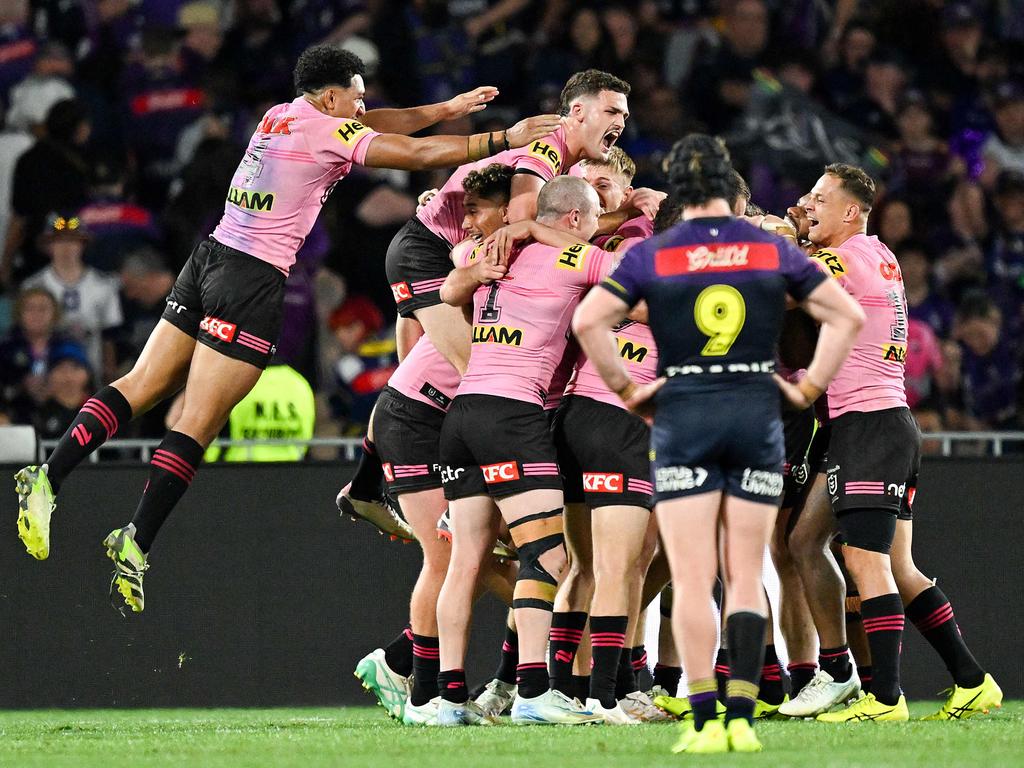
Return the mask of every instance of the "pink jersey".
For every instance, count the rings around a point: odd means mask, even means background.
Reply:
[[[614,328],[614,335],[619,353],[625,362],[631,379],[639,385],[647,384],[656,378],[658,355],[654,339],[649,327],[643,323],[627,320]],[[625,408],[620,398],[608,389],[596,368],[586,357],[581,355],[574,375],[566,389],[565,395],[571,394],[585,397],[619,407]]]
[[[613,264],[616,255],[588,244],[579,243],[564,249],[531,243],[515,253],[505,278],[495,283],[477,288],[473,298],[473,343],[467,372],[457,393],[494,395],[543,405],[554,372],[566,348],[572,314],[586,290],[601,280]]]
[[[429,230],[454,246],[466,237],[463,225],[465,214],[463,202],[464,194],[462,182],[469,172],[481,169],[492,163],[499,163],[510,166],[517,170],[534,173],[546,182],[563,173],[563,162],[568,155],[563,128],[559,127],[554,133],[525,147],[502,152],[494,156],[458,167],[448,180],[435,196],[416,216]]]
[[[653,235],[653,221],[642,215],[624,222],[612,235],[602,235],[594,238],[593,243],[607,250],[623,253],[634,244]]]
[[[847,412],[871,412],[907,405],[904,380],[908,335],[908,318],[902,276],[895,256],[877,237],[859,234],[850,238],[837,248],[822,249],[813,255],[862,307],[867,318],[858,336],[853,350],[828,388],[829,417],[833,419]]]
[[[418,340],[407,356],[400,364],[388,382],[389,386],[407,397],[427,404],[447,412],[461,381],[461,376],[453,365],[436,348],[425,333]],[[452,256],[456,266],[463,266],[476,257],[476,243],[467,239],[453,249]]]
[[[350,172],[353,163],[362,164],[371,141],[380,134],[354,119],[334,118],[321,113],[300,96],[290,103],[276,105],[267,112],[253,135],[231,182],[223,216],[212,235],[217,241],[267,262],[287,274],[333,186]]]
[[[558,407],[566,391],[567,386],[574,371],[577,360],[581,354],[579,346],[575,339],[569,339],[565,349],[555,369],[551,379],[545,391],[544,410],[548,411]]]
[[[924,321],[911,318],[908,325],[908,350],[906,360],[906,388],[908,404],[912,408],[933,394],[935,375],[941,372],[944,366],[944,359],[939,341],[931,327]]]

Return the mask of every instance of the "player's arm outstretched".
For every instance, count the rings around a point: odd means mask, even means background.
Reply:
[[[498,89],[492,86],[483,86],[458,95],[444,102],[409,108],[381,108],[368,111],[359,119],[363,124],[378,132],[403,135],[410,135],[442,121],[456,119],[483,110],[499,93]]]
[[[468,136],[446,136],[442,135],[417,138],[388,133],[375,136],[367,149],[363,165],[414,171],[458,166],[490,156],[510,148],[522,147],[551,133],[559,126],[561,118],[557,115],[540,115],[521,120],[510,128],[502,131],[475,134]]]

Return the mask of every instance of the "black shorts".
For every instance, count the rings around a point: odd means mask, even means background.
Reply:
[[[444,421],[441,433],[441,454],[445,495],[448,500],[454,500],[479,495],[501,498],[530,490],[562,488],[554,445],[550,433],[547,417],[541,406],[502,397],[472,394],[456,396]]]
[[[828,490],[834,512],[838,515],[850,509],[885,509],[896,513],[899,519],[910,520],[921,460],[921,433],[908,407],[900,407],[872,412],[851,412],[832,419],[827,462]]]
[[[649,510],[653,505],[653,490],[649,460],[650,430],[642,419],[621,408],[583,396],[567,395],[562,401],[555,415],[553,434],[563,483],[565,503],[584,503],[592,508],[616,505],[644,507]]]
[[[783,509],[795,507],[807,486],[810,474],[808,459],[808,453],[815,430],[815,417],[812,409],[797,410],[785,408],[782,413],[785,451],[785,462],[783,467],[784,485],[783,499],[781,505]]]
[[[451,259],[451,245],[428,229],[419,219],[414,217],[403,226],[394,237],[388,247],[385,258],[386,275],[401,317],[413,317],[415,310],[441,304],[439,289],[453,267]]]
[[[769,379],[725,388],[670,390],[671,382],[657,395],[657,409],[651,434],[652,458],[656,502],[724,489],[728,495],[757,502],[777,505],[781,500],[783,489],[784,442],[778,390]]]
[[[385,387],[377,400],[373,417],[374,441],[381,460],[388,491],[396,495],[408,492],[432,489],[442,487],[440,455],[440,436],[445,413],[439,409],[408,397],[389,387]]]
[[[167,298],[162,318],[200,342],[229,357],[249,363],[261,369],[266,367],[275,352],[282,320],[285,276],[271,264],[218,242],[211,237],[196,246],[177,278]]]

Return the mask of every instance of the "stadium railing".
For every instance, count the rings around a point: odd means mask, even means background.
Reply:
[[[959,456],[972,457],[1001,457],[1007,453],[1018,455],[1024,453],[1024,431],[977,431],[973,432],[936,432],[923,434],[923,450],[926,454],[947,457]],[[336,458],[346,461],[356,461],[363,438],[322,437],[305,440],[240,440],[216,439],[215,444],[224,448],[291,445],[322,449],[337,449]],[[101,450],[108,456],[113,452],[120,452],[123,459],[148,462],[152,453],[161,444],[159,439],[121,439],[107,442]],[[39,444],[39,460],[43,460],[56,445],[57,440],[41,440]],[[95,453],[89,457],[94,464],[100,460],[100,453]]]

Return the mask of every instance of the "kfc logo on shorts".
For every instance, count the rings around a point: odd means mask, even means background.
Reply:
[[[623,475],[620,473],[583,473],[583,483],[584,491],[590,492],[623,493]]]
[[[400,282],[389,285],[393,294],[394,299],[397,304],[412,298],[412,293],[408,283],[406,282]]]
[[[391,463],[383,463],[382,468],[385,480],[389,483],[394,482],[395,478],[392,465]]]
[[[237,328],[236,324],[226,322],[211,316],[206,316],[200,323],[200,329],[206,332],[212,336],[222,341],[229,343],[233,341]]]
[[[482,465],[481,469],[486,484],[491,484],[519,480],[520,476],[517,464],[515,461],[506,462],[488,465]]]

